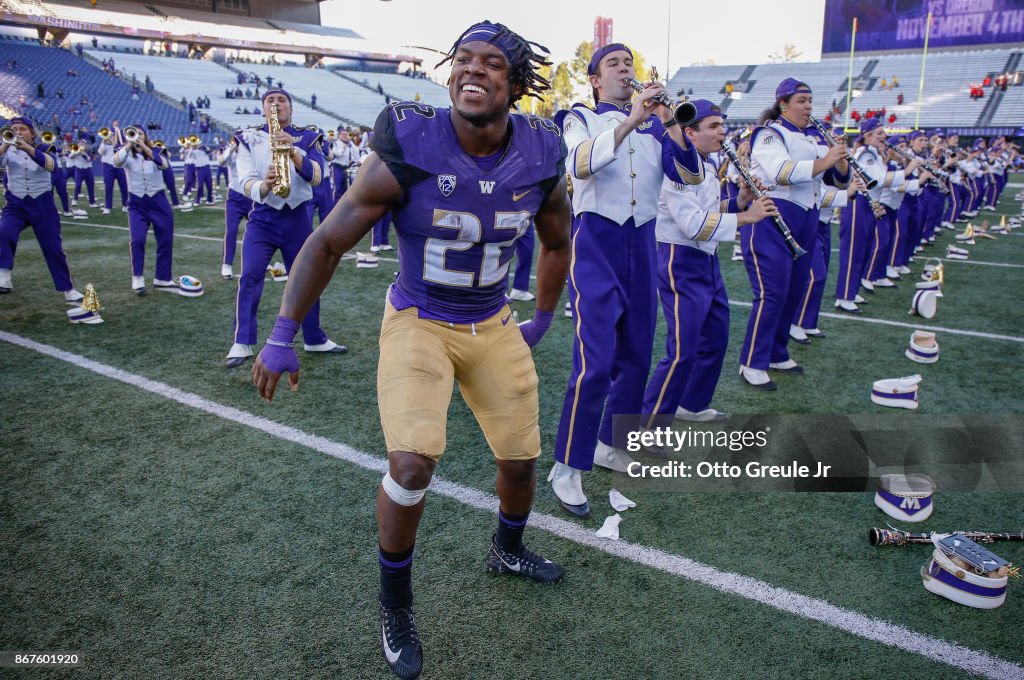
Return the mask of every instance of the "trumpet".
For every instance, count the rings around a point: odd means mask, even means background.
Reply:
[[[155,140],[152,145],[153,147],[158,148],[165,148],[165,143],[161,140]]]
[[[187,143],[194,147],[198,147],[201,141],[197,135],[193,134],[187,138]]]
[[[83,152],[83,150],[80,144],[74,142],[70,147],[69,151],[70,155],[76,155]]]
[[[52,145],[56,140],[56,136],[54,132],[48,130],[42,132],[40,136],[41,143],[48,145]]]
[[[864,183],[868,190],[876,188],[878,181],[870,177],[851,154],[847,159],[849,163],[851,171],[859,177]],[[833,135],[832,131],[814,117],[809,117],[809,121],[819,132],[830,146],[836,146],[840,141]]]
[[[336,133],[334,129],[330,129],[326,131],[326,136],[329,141],[333,141],[336,137]]]
[[[653,98],[653,100],[668,107],[673,113],[674,120],[682,127],[687,127],[693,124],[696,118],[696,106],[685,98],[678,100],[673,99],[668,93],[663,93]],[[624,85],[630,87],[638,93],[643,92],[646,85],[634,78],[627,78],[622,81]],[[657,72],[653,71],[651,76],[657,79]]]
[[[12,127],[8,126],[4,126],[3,128],[0,128],[0,138],[4,144],[14,145],[18,141],[18,136]]]
[[[179,136],[179,138],[177,138],[177,142],[180,146],[184,146],[186,145],[188,140],[187,138],[183,136]]]
[[[109,138],[112,134],[110,128],[104,126],[99,129],[97,133],[99,137],[105,140]]]
[[[135,126],[130,126],[124,129],[123,134],[126,144],[133,144],[140,140],[142,134]]]

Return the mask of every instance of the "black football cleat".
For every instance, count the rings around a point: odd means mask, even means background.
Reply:
[[[506,551],[497,545],[493,535],[492,542],[486,558],[486,566],[488,571],[496,573],[512,573],[545,585],[558,583],[565,576],[562,567],[542,557],[522,546],[516,554]]]
[[[382,649],[386,662],[393,673],[404,680],[413,680],[419,677],[422,671],[423,661],[422,647],[414,619],[412,607],[390,608],[380,604],[380,614],[382,634]]]

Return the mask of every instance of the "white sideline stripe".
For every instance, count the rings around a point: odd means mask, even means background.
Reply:
[[[129,228],[115,225],[107,225],[95,223],[77,221],[66,224],[62,224],[62,229],[67,226],[84,226],[96,228],[101,228],[114,230],[129,231]],[[199,240],[210,241],[218,243],[223,243],[224,239],[220,238],[181,233],[175,230],[174,238],[185,238]],[[241,239],[236,242],[241,245]]]
[[[1024,337],[994,334],[935,326],[902,322],[866,317],[859,315],[840,314],[822,311],[819,315],[827,318],[907,328],[915,330],[924,330],[989,339],[1024,343]],[[729,304],[735,306],[749,308],[753,306],[751,302],[729,300]]]
[[[970,264],[991,266],[1013,268],[1024,268],[1024,265],[1019,264],[969,260],[962,260],[942,258],[925,258],[928,259],[939,259],[943,262],[962,264]],[[835,253],[840,252],[839,249],[833,248],[830,252]],[[917,254],[923,257],[924,253]]]
[[[1021,678],[1024,670],[1021,666],[984,652],[941,640],[813,598],[743,575],[724,571],[684,557],[626,541],[608,541],[597,537],[592,531],[574,523],[535,511],[530,518],[530,524],[559,537],[634,563],[646,566],[778,609],[890,647],[918,654],[931,660],[995,679]],[[175,388],[163,383],[1,330],[0,340],[46,355],[207,413],[306,447],[377,473],[386,472],[387,461],[338,443]],[[498,499],[491,494],[435,477],[430,486],[431,491],[477,509],[497,513]]]

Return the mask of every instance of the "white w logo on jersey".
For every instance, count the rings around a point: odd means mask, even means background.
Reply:
[[[480,189],[482,194],[491,195],[496,182],[494,181],[479,180]]]
[[[916,498],[904,498],[900,505],[900,508],[906,510],[921,510],[920,500]]]

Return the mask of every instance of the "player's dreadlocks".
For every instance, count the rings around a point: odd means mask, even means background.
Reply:
[[[550,83],[538,73],[537,68],[552,65],[545,57],[551,52],[545,47],[527,40],[504,25],[485,20],[472,26],[462,33],[452,46],[444,59],[434,67],[437,68],[452,60],[460,45],[471,40],[478,40],[493,44],[503,51],[510,63],[510,82],[513,87],[520,86],[522,94],[513,96],[509,104],[514,106],[522,95],[533,97],[543,101],[542,92],[550,88]]]

